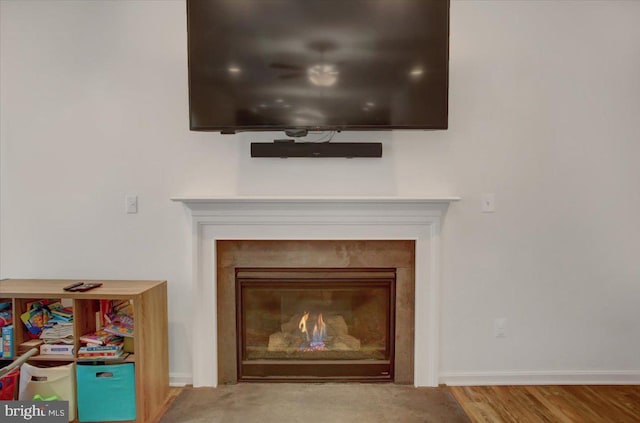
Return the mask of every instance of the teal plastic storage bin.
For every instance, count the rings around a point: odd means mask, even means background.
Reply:
[[[83,422],[97,422],[131,420],[136,420],[135,381],[134,363],[124,363],[123,364],[105,365],[77,364],[77,387],[78,421]]]

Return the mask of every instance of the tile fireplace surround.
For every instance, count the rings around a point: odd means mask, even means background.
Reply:
[[[419,198],[382,197],[374,198],[305,198],[260,198],[173,197],[173,201],[181,202],[190,210],[193,225],[192,232],[193,323],[193,387],[218,386],[220,377],[218,371],[217,310],[211,304],[217,304],[217,241],[236,240],[410,240],[415,242],[415,324],[413,381],[415,386],[438,386],[439,327],[440,243],[441,222],[450,203],[460,199],[456,197]]]

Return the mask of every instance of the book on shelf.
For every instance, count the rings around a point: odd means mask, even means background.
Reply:
[[[110,360],[115,361],[122,361],[126,359],[131,354],[127,353],[121,353],[121,354],[114,356],[78,356],[77,361],[95,362],[110,361]]]
[[[83,347],[81,347],[81,351],[94,352],[100,352],[104,351],[109,352],[122,350],[122,346],[120,345],[93,345],[87,344],[87,346]]]
[[[125,324],[118,322],[107,326],[103,328],[105,331],[117,336],[124,337],[134,337],[134,329],[132,324]]]
[[[74,356],[74,346],[65,344],[41,344],[40,347],[40,355],[53,355]]]
[[[123,340],[122,337],[113,334],[103,330],[99,330],[95,332],[82,335],[79,339],[83,343],[94,345],[121,345]]]
[[[1,327],[1,341],[2,351],[1,358],[6,359],[13,359],[13,325],[9,325]]]
[[[63,307],[59,299],[43,299],[41,300],[31,301],[26,304],[27,311],[19,316],[28,330],[28,334],[30,338],[38,338],[40,335],[43,329],[52,318],[53,320],[53,314],[51,313],[51,309],[59,309]]]
[[[69,322],[57,323],[51,323],[51,321],[43,327],[43,328],[39,338],[45,342],[51,344],[74,344],[73,329],[73,323]]]
[[[53,308],[52,310],[51,308],[52,320],[54,320],[64,322],[71,322],[73,319],[73,313],[71,308]]]
[[[133,307],[133,303],[130,299],[123,300],[101,301],[100,304],[99,320],[102,330],[118,336],[127,337],[133,337],[134,330]]]
[[[11,302],[0,302],[0,327],[2,327],[10,325],[13,323],[13,315],[11,307]]]
[[[108,358],[111,357],[113,358],[120,357],[123,353],[120,349],[119,351],[109,352],[79,352],[78,354],[78,358],[83,358],[104,357]]]
[[[35,308],[27,311],[21,315],[21,319],[25,325],[28,331],[30,337],[35,338],[39,337],[45,325],[49,320],[51,315],[49,311],[43,308]]]
[[[78,352],[78,358],[118,358],[122,356],[123,352],[121,347],[113,347],[103,346],[101,347],[81,347]]]

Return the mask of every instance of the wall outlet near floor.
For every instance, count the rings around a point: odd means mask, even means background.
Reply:
[[[497,338],[505,338],[507,335],[507,319],[505,318],[498,318],[494,319],[494,336]]]

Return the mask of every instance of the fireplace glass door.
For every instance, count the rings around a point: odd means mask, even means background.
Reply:
[[[351,380],[386,381],[393,380],[393,360],[395,285],[395,269],[236,269],[238,352],[238,380]]]

